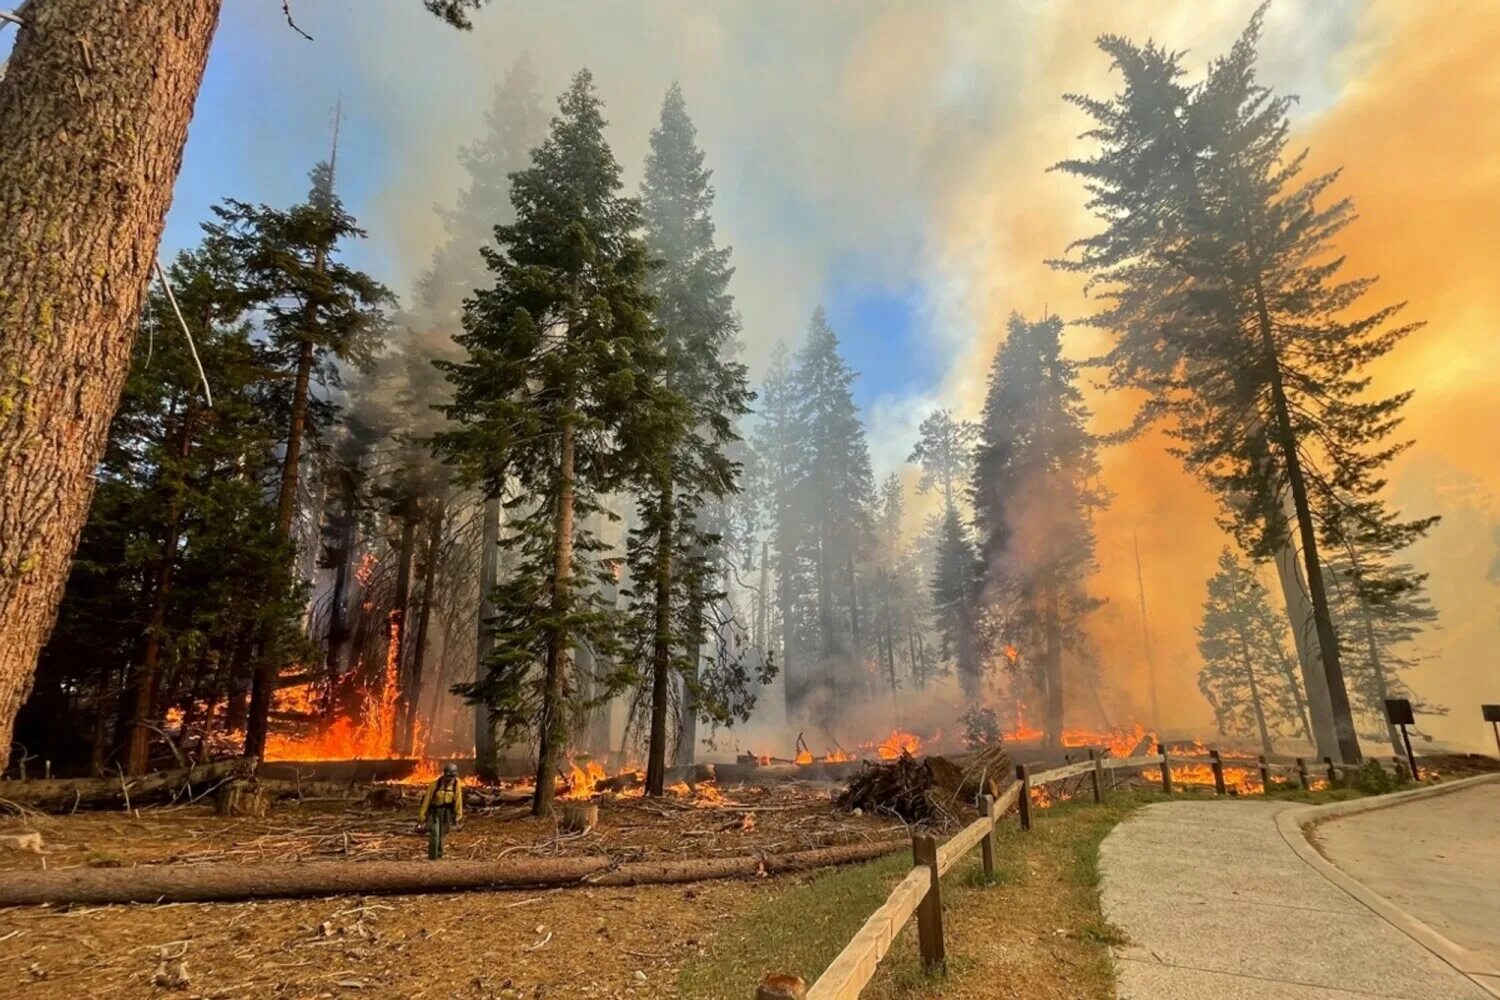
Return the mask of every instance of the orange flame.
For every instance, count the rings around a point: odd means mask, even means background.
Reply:
[[[896,729],[883,741],[874,748],[880,759],[885,760],[895,760],[904,754],[910,756],[915,756],[921,751],[922,741],[919,737],[912,733]]]

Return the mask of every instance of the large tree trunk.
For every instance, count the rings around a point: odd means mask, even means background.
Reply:
[[[411,668],[400,693],[401,719],[400,756],[411,756],[414,750],[415,729],[427,650],[432,608],[435,595],[438,564],[444,517],[444,505],[435,499],[434,509],[429,519],[427,552],[425,559],[421,609],[419,613]]]
[[[1376,637],[1372,618],[1367,607],[1360,601],[1362,623],[1365,636],[1377,701],[1382,708],[1389,696],[1388,684],[1378,642]],[[1386,720],[1388,738],[1397,757],[1401,756],[1406,752],[1396,727],[1390,723],[1387,715]],[[1354,599],[1358,601],[1357,595]]]
[[[1362,760],[1341,665],[1339,648],[1330,612],[1303,466],[1283,380],[1280,354],[1276,343],[1262,276],[1262,267],[1253,227],[1241,201],[1241,214],[1249,266],[1248,278],[1253,295],[1260,345],[1270,378],[1274,439],[1281,456],[1292,498],[1295,526],[1303,560],[1319,649],[1337,744],[1338,759],[1347,764],[1357,764]]]
[[[172,488],[164,539],[158,559],[151,609],[146,630],[142,659],[134,679],[133,706],[126,769],[132,775],[143,774],[147,768],[155,704],[158,685],[161,644],[180,535],[183,486],[179,478]],[[195,409],[190,403],[183,413],[177,446],[178,458],[185,461],[190,453]]]
[[[349,640],[348,607],[348,583],[350,564],[353,554],[357,519],[355,514],[356,490],[352,482],[346,481],[341,484],[344,492],[341,510],[334,582],[330,602],[330,618],[327,639],[326,666],[330,685],[337,682],[343,672],[344,654]]]
[[[1248,642],[1244,634],[1239,634],[1242,657],[1242,664],[1246,673],[1253,713],[1262,750],[1265,755],[1270,756],[1274,754],[1274,749],[1265,718],[1264,708]]]
[[[538,817],[551,817],[556,793],[555,778],[559,758],[567,733],[565,690],[571,655],[571,637],[559,620],[572,609],[573,547],[574,543],[575,417],[567,413],[562,426],[559,461],[559,483],[554,540],[554,563],[552,585],[552,612],[555,622],[546,659],[542,693],[543,698],[539,732],[538,769],[532,811]]]
[[[669,475],[663,475],[658,499],[661,521],[658,529],[653,638],[651,718],[645,786],[645,795],[658,796],[664,793],[667,729],[667,704],[671,670],[672,637],[671,632],[672,586],[675,514],[673,484]]]
[[[481,685],[486,677],[488,659],[493,649],[494,639],[490,623],[495,613],[492,597],[498,574],[498,547],[500,512],[501,505],[498,497],[490,497],[485,500],[482,530],[475,669],[474,682]],[[477,773],[485,781],[496,779],[497,751],[494,723],[485,704],[477,703],[474,708],[474,733]]]
[[[1315,746],[1318,756],[1333,756],[1337,746],[1325,677],[1319,668],[1314,621],[1294,546],[1289,540],[1278,549],[1274,559],[1297,655],[1300,682],[1295,674],[1287,671],[1300,705],[1302,692],[1306,692],[1306,708],[1310,721],[1303,725],[1305,738]]]
[[[688,596],[686,635],[683,641],[686,659],[683,678],[682,701],[680,707],[678,740],[673,762],[678,765],[692,764],[696,753],[696,738],[699,708],[696,691],[701,663],[704,625],[703,599],[699,586],[693,585]]]
[[[359,894],[400,894],[554,886],[625,886],[681,883],[722,878],[751,878],[870,860],[904,848],[909,839],[881,839],[785,853],[618,863],[610,857],[593,856],[484,860],[330,862],[237,864],[145,865],[128,868],[70,868],[10,873],[0,888],[0,905],[194,902]]]
[[[15,715],[29,690],[36,659],[52,628],[78,538],[86,520],[96,469],[128,370],[143,296],[154,262],[204,66],[218,20],[220,0],[34,0],[26,5],[0,93],[0,380],[0,769],[8,764]]]

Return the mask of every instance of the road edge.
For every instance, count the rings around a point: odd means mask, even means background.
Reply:
[[[1323,856],[1308,838],[1307,828],[1322,821],[1387,808],[1500,780],[1500,772],[1428,786],[1412,790],[1322,805],[1285,810],[1274,816],[1283,840],[1303,861],[1329,881],[1492,995],[1500,997],[1497,986],[1477,977],[1500,977],[1500,966],[1451,941],[1415,916],[1353,877]]]

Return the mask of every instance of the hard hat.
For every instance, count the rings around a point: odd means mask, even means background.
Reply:
[[[458,767],[456,763],[450,762],[443,766],[443,773],[445,776],[456,777],[458,774]]]

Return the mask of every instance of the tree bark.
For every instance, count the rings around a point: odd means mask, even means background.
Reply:
[[[1046,628],[1046,661],[1045,666],[1047,679],[1046,692],[1044,745],[1050,747],[1061,747],[1064,716],[1064,696],[1062,680],[1062,644],[1059,602],[1055,591],[1049,591]]]
[[[429,518],[427,551],[425,559],[421,607],[418,620],[411,668],[400,693],[401,719],[400,756],[411,756],[414,750],[415,729],[424,670],[432,608],[435,594],[439,555],[444,519],[444,506],[441,501],[434,500],[434,509]]]
[[[488,497],[485,501],[482,531],[475,671],[474,682],[481,685],[486,677],[488,660],[495,644],[490,622],[495,613],[491,595],[497,582],[500,503],[499,497]],[[494,724],[486,705],[481,702],[474,706],[474,734],[477,772],[482,779],[488,781],[496,779],[497,750]]]
[[[554,540],[554,564],[552,584],[552,613],[554,620],[545,666],[541,717],[539,721],[538,771],[532,810],[534,816],[543,817],[552,816],[556,791],[554,779],[563,742],[567,735],[566,707],[564,703],[566,677],[570,664],[571,644],[569,635],[561,620],[572,608],[575,465],[575,415],[568,413],[563,416],[559,457],[559,483]]]
[[[664,793],[668,691],[670,682],[672,641],[671,630],[673,557],[675,520],[674,491],[670,474],[661,476],[658,501],[661,506],[661,522],[658,528],[653,637],[651,724],[649,737],[645,792],[649,796],[658,796]]]
[[[618,864],[610,858],[595,856],[487,860],[395,861],[172,865],[146,865],[129,868],[77,868],[9,873],[0,890],[0,906],[60,903],[196,902],[361,894],[396,894],[555,886],[624,886],[683,883],[718,878],[755,877],[869,860],[907,847],[909,839],[886,839],[785,853]]]
[[[1362,760],[1341,665],[1338,644],[1330,613],[1304,471],[1284,386],[1281,362],[1262,278],[1262,267],[1254,229],[1241,199],[1241,215],[1248,262],[1248,279],[1253,295],[1260,345],[1269,375],[1274,426],[1274,438],[1281,453],[1293,503],[1295,525],[1303,559],[1323,672],[1327,688],[1339,760],[1348,764],[1358,764]]]
[[[53,624],[93,491],[93,477],[130,364],[143,294],[150,277],[209,48],[218,20],[221,0],[35,0],[27,5],[0,91],[0,346],[0,769],[8,764],[15,715],[27,695],[36,660]]]
[[[305,336],[300,343],[287,438],[278,493],[277,534],[283,542],[291,540],[300,470],[301,452],[307,414],[311,375],[315,357],[313,342]],[[280,663],[268,630],[262,632],[261,646],[253,674],[243,752],[247,756],[263,757],[267,738],[269,714],[277,686]],[[318,258],[321,266],[322,251]]]
[[[694,586],[688,597],[686,636],[683,641],[686,659],[683,676],[683,688],[679,719],[679,736],[674,759],[675,765],[693,764],[696,750],[696,737],[698,718],[698,703],[695,691],[698,681],[702,652],[702,636],[704,628],[703,599],[698,587]]]
[[[1268,756],[1274,755],[1274,749],[1267,725],[1253,662],[1248,643],[1242,631],[1239,636],[1242,655],[1242,663],[1245,670],[1248,683],[1253,712],[1263,753]]]
[[[179,477],[172,487],[164,539],[157,562],[157,569],[141,662],[135,676],[131,730],[126,758],[126,771],[135,776],[147,770],[150,740],[153,734],[150,725],[157,693],[161,643],[180,535],[183,485]],[[190,403],[184,411],[177,444],[178,458],[184,461],[189,458],[195,409]]]

